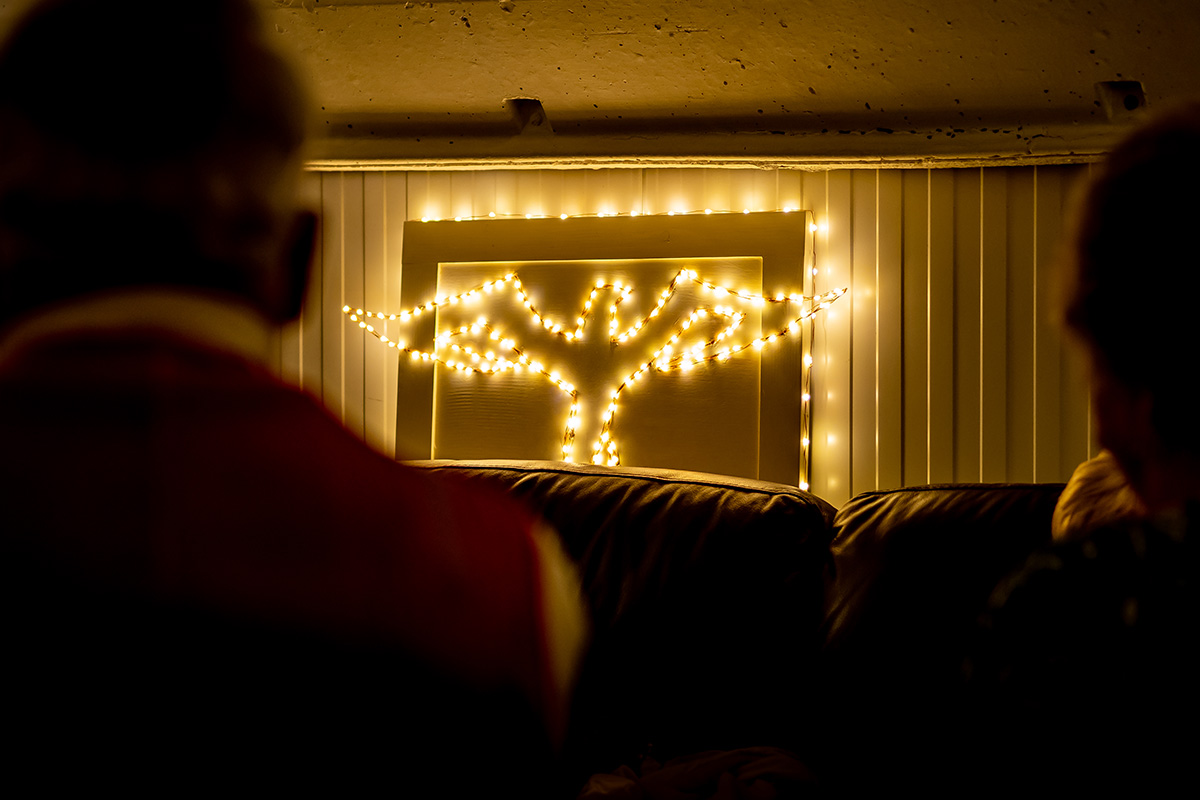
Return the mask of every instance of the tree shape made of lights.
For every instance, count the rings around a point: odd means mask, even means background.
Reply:
[[[743,352],[766,348],[785,337],[800,335],[802,324],[846,292],[839,288],[814,297],[797,294],[762,295],[720,286],[685,268],[674,276],[645,316],[623,326],[618,319],[618,307],[632,296],[635,289],[620,282],[597,281],[572,321],[555,320],[542,313],[531,300],[515,271],[459,294],[440,297],[394,315],[344,306],[342,310],[363,329],[388,346],[409,353],[410,358],[460,371],[482,374],[528,372],[545,378],[570,398],[570,409],[563,429],[561,460],[573,462],[576,435],[581,426],[581,407],[600,408],[598,432],[591,444],[591,461],[597,464],[620,465],[620,450],[614,428],[621,395],[651,372],[688,371],[702,364],[725,362]],[[526,347],[485,318],[437,333],[429,350],[387,335],[376,327],[376,322],[408,322],[444,307],[474,304],[489,295],[510,290],[535,323],[548,334],[570,343],[582,343],[598,335],[595,325],[589,325],[602,294],[610,295],[606,340],[614,354],[629,353],[615,373],[624,377],[614,385],[579,388],[564,375],[565,370],[527,352]],[[753,338],[737,336],[747,305],[761,308],[767,304],[793,304],[796,310],[780,329]],[[716,302],[681,311],[669,322],[667,310],[683,281],[693,282]],[[656,336],[652,358],[645,358],[645,350],[622,349],[627,343]],[[581,395],[591,400],[581,404]]]

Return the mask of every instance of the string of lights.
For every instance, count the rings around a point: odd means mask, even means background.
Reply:
[[[561,214],[526,214],[490,212],[485,215],[457,215],[445,218],[428,215],[421,216],[421,222],[436,222],[453,220],[457,222],[493,219],[562,219],[625,217],[731,214],[739,213],[746,215],[753,213],[763,213],[763,208],[755,211],[747,207],[738,212],[734,210],[715,210],[711,208],[697,209],[687,209],[677,208],[662,212],[649,212],[633,209],[628,212],[614,211],[598,211],[589,213]],[[784,213],[799,212],[798,208],[785,206],[778,210]],[[815,224],[810,230],[817,230]]]
[[[401,312],[387,314],[344,306],[343,312],[381,342],[408,353],[412,359],[441,365],[458,371],[485,374],[526,371],[543,376],[568,396],[572,402],[564,430],[561,451],[563,461],[573,461],[575,434],[580,419],[579,391],[559,372],[530,357],[519,345],[481,316],[476,322],[436,334],[432,351],[418,349],[375,328],[375,321],[408,321],[443,307],[471,303],[510,285],[536,325],[569,342],[582,339],[597,296],[604,290],[613,290],[617,297],[609,306],[609,342],[616,347],[638,336],[676,294],[680,281],[688,280],[719,299],[737,298],[758,307],[772,304],[799,303],[801,312],[780,329],[746,342],[731,344],[726,342],[742,323],[746,315],[731,306],[718,305],[698,307],[679,323],[665,343],[618,384],[602,414],[599,438],[592,443],[591,461],[597,464],[620,465],[620,451],[613,429],[621,395],[650,372],[687,371],[708,362],[721,362],[749,349],[760,350],[783,338],[801,333],[801,325],[846,292],[841,288],[816,296],[780,292],[771,296],[726,287],[700,277],[694,270],[684,269],[675,275],[650,311],[623,331],[619,328],[617,306],[632,295],[634,289],[619,282],[597,282],[571,325],[551,319],[536,307],[515,271],[456,295],[441,296]],[[708,339],[676,349],[681,338],[698,321],[711,315],[729,323]],[[483,334],[499,346],[501,353],[457,344],[455,338]],[[805,354],[805,371],[811,366],[811,356]],[[803,445],[807,462],[807,434]]]
[[[649,313],[621,331],[616,307],[631,296],[634,289],[619,282],[597,282],[572,322],[555,321],[538,310],[514,271],[458,295],[439,297],[398,313],[387,314],[344,306],[342,311],[380,342],[409,354],[411,360],[439,364],[456,371],[483,374],[527,371],[547,379],[572,401],[564,429],[561,451],[563,461],[572,461],[580,413],[579,390],[557,371],[530,357],[512,338],[505,336],[482,316],[473,324],[436,334],[432,351],[415,348],[400,339],[392,339],[374,325],[395,321],[405,323],[443,307],[471,302],[511,285],[534,322],[549,333],[568,342],[581,341],[599,293],[611,289],[617,296],[609,305],[609,342],[616,347],[636,337],[662,311],[682,280],[693,281],[718,298],[749,302],[760,308],[768,303],[798,303],[802,310],[782,328],[744,343],[729,344],[730,336],[739,328],[746,316],[731,306],[718,305],[698,307],[681,321],[667,341],[625,378],[612,392],[601,419],[600,437],[592,443],[592,463],[618,465],[621,457],[613,429],[620,396],[650,372],[687,371],[707,363],[726,361],[739,353],[766,348],[785,337],[801,335],[805,322],[810,343],[813,339],[815,315],[848,291],[844,288],[807,296],[797,292],[769,296],[728,288],[702,279],[692,270],[682,269],[671,281]],[[652,213],[637,209],[624,212],[603,209],[590,213],[558,214],[490,212],[486,215],[422,216],[420,222],[463,222],[496,219],[561,219],[736,214],[737,210],[675,209]],[[801,489],[807,489],[810,457],[812,355],[805,351],[801,373]],[[707,340],[679,348],[675,347],[686,332],[701,319],[712,316],[728,323]],[[482,349],[456,343],[459,337],[484,334],[507,355],[498,355],[493,348]],[[784,213],[800,212],[798,207],[786,206],[775,210]],[[816,224],[809,224],[810,234],[823,229]],[[742,208],[741,215],[756,213],[751,208]],[[817,269],[810,270],[815,284]]]

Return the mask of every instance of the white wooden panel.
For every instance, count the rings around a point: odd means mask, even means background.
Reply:
[[[1082,354],[1073,345],[1064,348],[1059,379],[1063,388],[1061,418],[1063,437],[1061,442],[1062,470],[1067,473],[1077,464],[1097,454],[1099,450],[1096,431],[1090,412],[1090,396],[1087,373]],[[1094,166],[1081,167],[1078,181],[1090,180]],[[1068,209],[1072,205],[1068,198]]]
[[[366,173],[358,172],[345,174],[342,190],[341,275],[340,297],[325,306],[325,325],[340,327],[342,366],[342,403],[343,424],[360,438],[365,439],[365,381],[364,358],[368,342],[366,337],[348,326],[340,308],[350,301],[364,296],[365,263],[364,258],[364,202],[363,189]]]
[[[350,293],[348,302],[357,307],[376,309],[387,309],[388,260],[387,219],[389,212],[389,198],[387,192],[387,172],[362,173],[362,237],[363,279],[361,300],[356,300]],[[382,452],[387,452],[388,416],[392,417],[394,425],[394,410],[387,405],[389,377],[395,383],[388,365],[396,359],[394,351],[375,346],[363,336],[364,341],[363,356],[363,435],[368,444]]]
[[[537,170],[516,170],[514,174],[514,213],[521,215],[541,216],[550,214],[555,212],[547,208],[546,193],[543,186],[545,171]]]
[[[955,237],[956,225],[955,201],[957,170],[933,170],[929,176],[929,226],[928,331],[927,335],[929,396],[928,401],[929,455],[928,480],[931,484],[955,481],[957,398],[955,363],[956,341],[955,337],[956,259]]]
[[[484,209],[477,208],[476,203],[481,199],[476,190],[479,172],[473,171],[434,174],[438,177],[444,176],[448,178],[450,205],[450,217],[469,219],[479,214],[486,214],[491,205],[490,197]]]
[[[776,204],[781,207],[808,209],[812,203],[811,198],[815,197],[819,199],[825,197],[825,182],[822,174],[787,171],[777,171],[777,182]]]
[[[778,197],[780,183],[787,177],[798,185],[805,173],[783,172],[776,170],[755,170],[739,174],[741,180],[734,204],[735,210],[745,210],[756,211],[782,208],[784,204]]]
[[[903,354],[903,468],[902,482],[907,486],[929,482],[930,430],[929,424],[930,374],[929,305],[930,208],[930,170],[906,170],[902,176],[903,262]]]
[[[1086,174],[1086,167],[1037,167],[1036,253],[1037,261],[1037,294],[1042,310],[1035,319],[1036,331],[1036,463],[1035,480],[1057,480],[1087,457],[1089,434],[1086,385],[1080,366],[1079,356],[1061,335],[1056,315],[1057,277],[1055,263],[1061,256],[1074,187]]]
[[[646,213],[654,214],[685,210],[693,205],[693,199],[687,196],[684,185],[686,174],[695,170],[654,169],[645,171],[645,185]]]
[[[541,187],[546,206],[546,213],[550,215],[570,214],[579,205],[572,192],[568,191],[568,179],[578,182],[580,178],[579,173],[554,170],[542,171],[542,182]]]
[[[484,217],[497,212],[497,171],[472,171],[462,175],[465,181],[456,184],[456,190],[461,190],[464,185],[468,186],[471,197],[470,204],[470,213],[466,216],[477,217]]]
[[[412,172],[407,174],[407,186],[406,190],[408,215],[414,219],[440,219],[451,216],[448,192],[448,185],[445,189],[434,183],[435,176],[448,180],[448,176],[443,173]]]
[[[513,170],[495,172],[494,211],[501,216],[516,216],[524,213],[518,208],[518,179],[519,171]]]
[[[318,226],[314,244],[313,264],[300,321],[299,351],[300,369],[300,386],[318,399],[323,399],[324,391],[323,356],[323,338],[324,279],[325,223],[322,203],[324,176],[319,176],[317,191],[317,209],[322,209],[322,221]]]
[[[340,421],[345,422],[344,400],[345,382],[343,352],[346,330],[343,319],[332,316],[335,309],[339,314],[343,304],[342,279],[345,230],[344,221],[345,200],[344,195],[345,173],[335,173],[323,176],[321,195],[321,302],[313,311],[320,317],[321,345],[321,399],[326,408]]]
[[[721,210],[732,210],[734,206],[734,179],[740,174],[740,170],[706,170],[702,173],[703,187],[697,208]]]
[[[826,186],[823,199],[810,194],[810,201],[817,200],[816,217],[825,220],[817,234],[817,265],[822,288],[849,286],[851,294],[825,312],[816,325],[813,383],[813,491],[838,506],[851,497],[851,322],[854,314],[847,300],[853,300],[856,289],[852,284],[851,259],[852,218],[851,207],[851,176],[849,171],[839,170],[825,173]]]
[[[980,207],[980,260],[979,264],[980,354],[980,479],[984,481],[1003,481],[1006,475],[1007,459],[1007,317],[1007,181],[1009,173],[1005,170],[981,169],[980,174],[981,184]]]
[[[386,257],[384,308],[400,307],[402,286],[403,226],[408,216],[407,199],[409,195],[407,173],[392,172],[385,175],[385,193],[388,205],[385,217]],[[387,362],[386,410],[388,415],[386,426],[384,453],[395,457],[395,411],[397,401],[398,369],[398,355]]]
[[[981,295],[981,170],[972,169],[955,172],[954,235],[955,269],[954,321],[954,383],[955,387],[954,480],[958,482],[974,482],[982,480],[981,384],[982,362]]]
[[[877,195],[877,241],[876,245],[877,333],[877,471],[876,488],[886,489],[902,487],[903,437],[903,254],[902,250],[903,214],[902,174],[894,170],[882,170],[878,172]]]
[[[852,495],[878,488],[879,398],[878,373],[879,363],[877,245],[877,198],[878,170],[856,170],[849,173],[851,198],[851,284],[850,307],[853,312],[851,346],[851,421]]]
[[[414,200],[424,205],[425,209],[413,208],[414,218],[449,219],[463,211],[455,205],[456,198],[452,190],[454,173],[440,172],[428,172],[422,174],[423,180],[415,186],[410,185],[410,209]]]
[[[576,172],[564,172],[556,175],[551,170],[546,177],[551,185],[558,184],[551,192],[557,191],[557,213],[571,216],[594,213],[594,209],[588,208],[585,195],[592,171]]]
[[[1034,481],[1035,393],[1035,375],[1037,319],[1047,313],[1037,299],[1036,260],[1036,170],[1031,167],[1005,171],[990,170],[1008,176],[1006,228],[1007,244],[1007,344],[1006,385],[1000,388],[1006,399],[1006,467],[1002,480],[1025,482]]]

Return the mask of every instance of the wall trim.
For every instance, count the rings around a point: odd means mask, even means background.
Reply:
[[[760,170],[793,170],[815,172],[842,169],[923,169],[1071,165],[1100,162],[1104,157],[1104,152],[1086,153],[1068,152],[1031,155],[872,157],[835,157],[825,158],[803,157],[678,156],[627,156],[533,157],[511,158],[344,158],[309,159],[304,163],[307,170],[325,172],[436,171],[621,169],[706,168]]]

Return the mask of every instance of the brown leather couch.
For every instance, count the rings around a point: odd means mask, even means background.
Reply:
[[[1049,538],[1050,518],[1063,484],[943,485],[864,493],[837,509],[796,487],[691,472],[516,461],[425,461],[419,467],[495,482],[526,500],[556,527],[579,570],[593,625],[593,640],[575,701],[570,752],[578,775],[701,751],[768,745],[788,748],[813,767],[825,786],[847,791],[868,787],[911,750],[914,720],[941,718],[961,674],[963,650],[995,583]]]
[[[960,779],[976,779],[962,764],[961,754],[978,744],[962,740],[978,725],[965,701],[966,657],[980,632],[978,621],[999,579],[1021,566],[1033,551],[1050,541],[1050,520],[1063,484],[952,484],[862,493],[846,503],[834,518],[830,571],[826,574],[819,670],[823,698],[820,733],[805,753],[819,768],[823,781],[840,795],[859,796],[906,785],[932,792],[973,793]]]
[[[640,763],[646,755],[662,760],[681,754],[785,740],[811,698],[797,676],[813,673],[822,601],[822,575],[828,563],[833,506],[795,487],[705,474],[655,469],[607,468],[557,462],[473,461],[429,461],[418,466],[500,484],[525,500],[559,530],[566,550],[576,564],[591,615],[592,643],[577,690],[568,750],[579,777]]]

